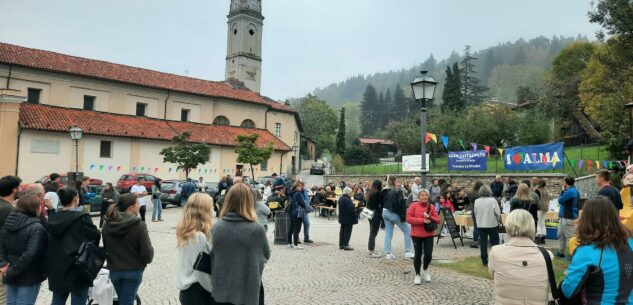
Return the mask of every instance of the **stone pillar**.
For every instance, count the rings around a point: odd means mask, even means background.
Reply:
[[[26,101],[26,97],[21,95],[20,90],[6,89],[0,89],[0,176],[11,175],[17,175],[17,161],[19,150],[19,124],[20,104]]]

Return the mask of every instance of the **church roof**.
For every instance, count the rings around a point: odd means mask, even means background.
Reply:
[[[0,42],[0,63],[11,65],[84,77],[117,82],[153,88],[213,97],[225,98],[268,106],[277,111],[296,113],[291,107],[265,98],[259,94],[246,89],[235,88],[226,82],[218,82],[183,76],[103,61],[74,56],[48,51],[24,47]]]
[[[187,131],[191,134],[190,141],[213,145],[237,147],[236,137],[241,134],[256,133],[260,135],[257,144],[262,147],[271,142],[276,151],[291,151],[290,147],[265,129],[250,129],[232,126],[220,126],[189,122],[171,121],[152,118],[77,109],[37,104],[21,103],[19,122],[22,129],[67,133],[73,124],[83,129],[84,134],[115,137],[136,138],[166,141],[171,141],[174,136]]]

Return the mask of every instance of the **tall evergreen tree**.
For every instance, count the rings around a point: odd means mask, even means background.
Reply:
[[[441,108],[442,112],[446,113],[449,112],[460,111],[464,109],[465,105],[461,89],[461,75],[458,63],[454,63],[452,70],[450,66],[446,66],[446,78],[442,97],[443,101]]]
[[[392,121],[401,121],[405,120],[408,113],[408,105],[407,100],[405,96],[404,91],[400,85],[397,85],[394,92],[393,99],[392,108],[391,113]]]
[[[383,128],[388,120],[388,115],[389,117],[388,111],[385,111],[385,109],[389,109],[389,107],[385,107],[386,105],[385,101],[384,92],[381,91],[378,98],[378,103],[376,108],[374,108],[376,120],[375,124],[376,124],[378,128]]]
[[[467,106],[468,105],[477,104],[482,102],[484,97],[483,95],[487,88],[480,85],[479,79],[475,76],[476,72],[475,67],[475,61],[478,59],[472,55],[471,46],[466,45],[464,51],[464,55],[460,65],[462,92],[463,98]]]
[[[343,155],[345,154],[345,134],[346,130],[345,117],[345,107],[341,108],[341,109],[338,129],[336,137],[336,149],[335,147],[336,154]]]
[[[375,131],[376,127],[376,122],[378,118],[376,114],[380,111],[377,93],[373,85],[368,84],[363,95],[363,100],[361,103],[361,116],[360,121],[361,127],[361,131],[363,135],[367,135],[371,134]]]
[[[391,89],[388,88],[385,93],[384,98],[384,104],[385,114],[384,119],[383,126],[387,126],[392,120],[393,116],[392,112],[393,108],[393,100],[392,96]]]

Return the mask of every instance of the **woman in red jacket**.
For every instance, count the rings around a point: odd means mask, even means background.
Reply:
[[[435,233],[434,231],[427,231],[424,225],[431,223],[439,224],[440,220],[433,204],[429,204],[429,193],[426,189],[422,189],[419,194],[419,200],[411,204],[406,215],[406,220],[411,226],[411,235],[414,247],[415,254],[414,259],[414,266],[416,274],[414,280],[414,285],[421,285],[421,279],[420,273],[422,249],[424,253],[423,277],[425,282],[431,282],[431,277],[429,271],[427,270],[432,258],[433,244]]]

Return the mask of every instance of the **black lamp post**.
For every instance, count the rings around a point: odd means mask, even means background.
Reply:
[[[78,143],[80,139],[81,139],[83,134],[83,130],[79,127],[77,125],[73,125],[70,129],[69,131],[71,139],[74,141],[75,145],[75,177],[77,177],[79,171],[78,168]]]
[[[431,76],[427,76],[427,71],[423,70],[420,76],[416,77],[410,84],[412,88],[414,97],[415,100],[421,102],[420,116],[421,138],[421,179],[422,187],[426,189],[426,175],[428,171],[426,167],[426,144],[425,140],[426,136],[426,129],[427,103],[433,99],[437,83]]]

